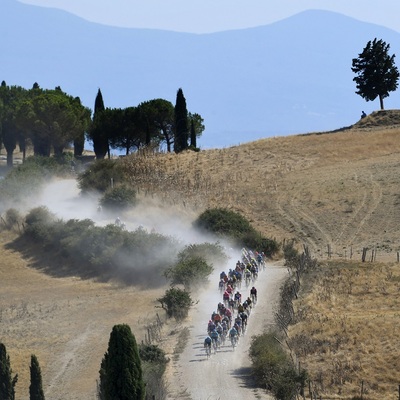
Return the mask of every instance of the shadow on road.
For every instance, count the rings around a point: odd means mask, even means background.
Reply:
[[[252,375],[252,372],[251,367],[242,367],[237,369],[233,370],[232,374],[237,380],[240,387],[241,387],[252,389],[258,389],[258,387],[254,378]]]

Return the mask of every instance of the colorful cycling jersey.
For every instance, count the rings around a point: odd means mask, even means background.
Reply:
[[[212,339],[218,339],[219,337],[219,335],[217,331],[215,330],[213,331],[212,331],[210,335]]]
[[[229,335],[232,337],[239,335],[238,334],[237,330],[235,328],[231,328],[230,332],[229,330]]]

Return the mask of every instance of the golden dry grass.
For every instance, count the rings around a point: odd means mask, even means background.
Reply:
[[[355,128],[335,133],[302,135],[266,139],[229,148],[203,151],[199,153],[187,152],[180,154],[152,154],[126,157],[123,162],[134,185],[139,188],[142,194],[156,196],[165,204],[179,204],[199,212],[209,207],[226,207],[243,213],[260,231],[279,240],[294,238],[300,243],[305,243],[320,256],[324,256],[328,243],[336,256],[352,251],[356,256],[364,247],[377,248],[377,260],[396,259],[396,253],[400,248],[400,194],[398,190],[400,179],[398,171],[400,156],[399,126],[384,129]]]
[[[300,321],[290,328],[290,340],[302,366],[307,369],[315,387],[323,399],[349,399],[353,396],[360,395],[361,382],[364,382],[364,397],[371,400],[386,399],[398,399],[398,387],[400,380],[400,350],[398,346],[400,339],[400,296],[400,264],[381,264],[346,262],[322,263],[320,271],[314,274],[307,283],[307,288],[300,300],[295,303],[296,312]]]

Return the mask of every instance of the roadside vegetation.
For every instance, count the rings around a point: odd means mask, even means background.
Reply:
[[[73,159],[72,155],[66,153],[56,157],[33,156],[27,157],[23,164],[17,166],[10,170],[0,182],[0,204],[2,208],[1,212],[10,207],[21,207],[25,208],[28,207],[30,199],[39,193],[45,183],[54,178],[65,178],[72,177],[74,174],[71,164]]]
[[[213,234],[218,237],[227,239],[232,241],[233,245],[239,247],[245,247],[259,251],[270,257],[277,253],[279,246],[276,241],[265,237],[253,227],[247,219],[237,212],[222,208],[215,208],[204,211],[195,221],[194,226],[198,229],[209,234]]]

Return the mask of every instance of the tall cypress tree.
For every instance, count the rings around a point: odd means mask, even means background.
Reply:
[[[188,128],[188,115],[185,97],[184,97],[182,89],[180,88],[177,93],[175,109],[175,128],[174,151],[177,153],[182,151],[188,148],[189,129]]]
[[[42,386],[42,379],[40,366],[36,356],[35,355],[31,355],[30,378],[30,385],[29,390],[30,396],[30,400],[45,400],[45,398]]]
[[[92,126],[90,132],[90,136],[93,142],[93,146],[95,154],[97,159],[104,159],[106,154],[109,149],[108,139],[107,135],[99,122],[99,115],[105,110],[103,98],[100,88],[98,92],[96,96],[94,110]]]
[[[18,377],[17,373],[12,379],[12,370],[10,364],[10,359],[7,354],[5,345],[2,343],[0,343],[0,400],[15,400],[15,386],[18,380]]]
[[[101,363],[99,389],[99,398],[102,400],[143,400],[145,397],[145,391],[142,373],[141,362],[136,341],[129,326],[125,324],[121,324],[113,327],[110,337],[108,348]]]

